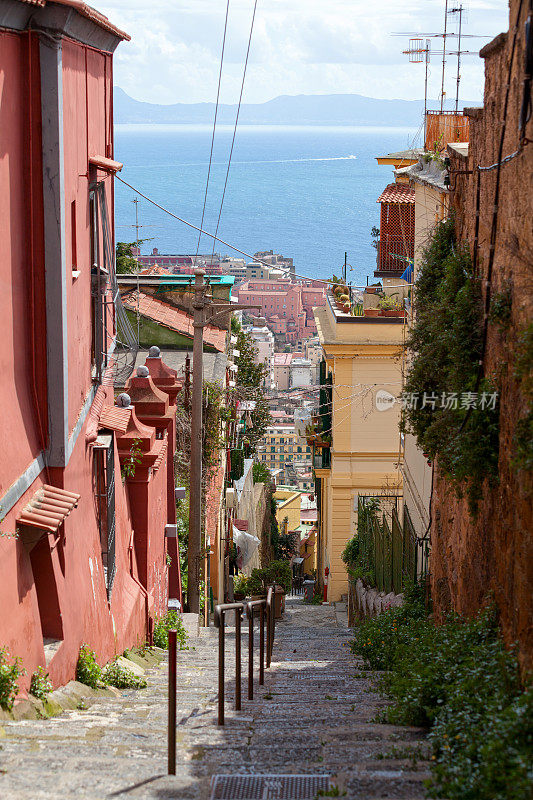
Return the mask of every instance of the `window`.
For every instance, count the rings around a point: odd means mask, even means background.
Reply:
[[[116,571],[115,552],[115,473],[114,450],[114,436],[111,431],[98,435],[93,451],[94,455],[95,489],[98,521],[103,565],[108,599],[110,598]]]

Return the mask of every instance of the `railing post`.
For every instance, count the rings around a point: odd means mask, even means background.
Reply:
[[[270,666],[270,638],[271,620],[271,616],[272,612],[271,605],[268,594],[267,593],[266,612],[266,668],[268,669]]]
[[[218,661],[218,726],[224,726],[224,643],[224,624],[225,626],[224,612],[221,610],[219,617],[219,638]]]
[[[176,694],[177,650],[177,631],[172,629],[168,631],[168,656],[169,660],[168,669],[168,775],[176,775]]]
[[[235,710],[241,710],[241,608],[235,610],[235,662],[236,666],[235,689]]]
[[[260,634],[259,641],[260,645],[259,666],[259,684],[264,686],[264,675],[265,645],[264,641],[265,631],[265,608],[263,604],[260,607]]]
[[[253,635],[254,613],[253,605],[250,609],[250,606],[247,611],[248,615],[248,688],[248,699],[253,700]]]

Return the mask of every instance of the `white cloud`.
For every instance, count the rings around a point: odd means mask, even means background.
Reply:
[[[377,97],[420,98],[423,94],[423,66],[409,64],[403,52],[409,37],[393,36],[393,32],[432,34],[441,31],[443,20],[443,0],[343,0],[259,0],[245,91],[246,102],[262,102],[281,94],[357,93]],[[226,2],[221,0],[134,0],[109,0],[97,6],[115,23],[130,33],[133,42],[120,44],[115,56],[115,82],[136,99],[162,103],[211,101],[215,99]],[[230,0],[230,7],[222,92],[222,102],[235,102],[238,97],[253,5],[253,0]],[[464,27],[467,33],[482,33],[491,37],[508,28],[508,10],[500,0],[470,0],[468,17]],[[461,96],[468,101],[481,97],[484,65],[476,55],[463,59]],[[430,84],[435,97],[439,89],[439,56],[432,57]],[[448,92],[454,91],[455,64],[453,56],[448,64]],[[486,40],[465,38],[467,48],[477,51]],[[433,39],[431,49],[438,49],[441,41]]]

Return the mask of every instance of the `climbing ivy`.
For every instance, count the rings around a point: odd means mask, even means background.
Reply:
[[[424,254],[415,294],[416,319],[408,337],[407,346],[410,357],[406,375],[405,397],[417,397],[417,403],[406,403],[402,423],[403,430],[414,434],[421,449],[432,459],[438,458],[439,469],[454,486],[459,496],[466,492],[471,512],[475,514],[484,480],[495,481],[497,477],[499,433],[499,409],[487,403],[468,409],[459,402],[447,406],[440,399],[453,393],[459,400],[467,393],[477,392],[478,398],[494,393],[496,388],[485,378],[476,386],[478,366],[482,350],[482,321],[483,315],[480,282],[473,274],[468,248],[456,242],[453,219],[439,224]],[[437,399],[435,404],[423,402],[424,395]]]

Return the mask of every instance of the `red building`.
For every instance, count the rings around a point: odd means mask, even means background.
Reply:
[[[181,597],[175,539],[165,538],[175,520],[173,461],[174,447],[173,406],[180,387],[175,374],[155,356],[148,360],[151,375],[130,378],[131,406],[115,406],[113,380],[129,375],[136,345],[126,326],[114,275],[113,174],[122,166],[113,160],[112,53],[127,35],[113,26],[106,17],[76,0],[0,1],[0,70],[3,96],[0,111],[0,279],[3,329],[0,344],[2,421],[0,427],[0,643],[13,656],[22,656],[26,670],[25,687],[39,664],[47,667],[55,686],[73,679],[80,645],[88,642],[102,663],[149,635],[155,619],[167,611],[168,596]]]
[[[398,277],[406,270],[414,256],[415,192],[407,183],[392,183],[387,186],[377,200],[381,204],[380,221],[380,235],[378,247],[376,277]]]
[[[325,304],[325,284],[318,281],[303,281],[294,283],[287,279],[278,280],[250,280],[243,283],[239,286],[236,293],[239,303],[261,306],[261,314],[267,321],[274,333],[292,343],[316,334],[316,326],[312,310],[313,306],[321,306]]]

